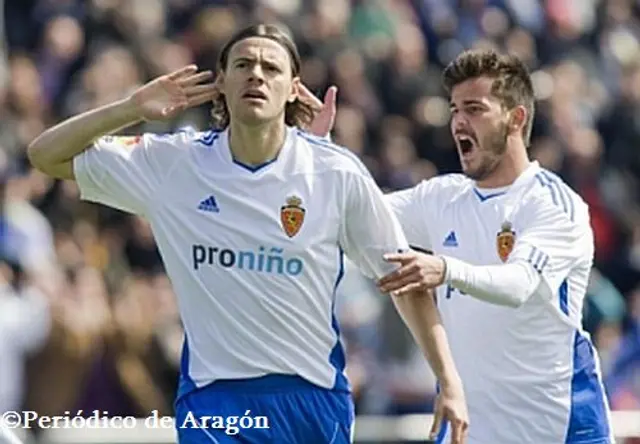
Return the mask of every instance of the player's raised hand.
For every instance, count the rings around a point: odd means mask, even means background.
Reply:
[[[445,265],[444,260],[436,256],[426,254],[413,251],[403,253],[398,253],[388,254],[383,257],[386,261],[399,264],[400,267],[382,278],[378,282],[379,289],[384,293],[389,293],[395,296],[399,296],[411,293],[415,291],[422,291],[437,287],[443,283],[445,275]]]
[[[201,83],[212,79],[213,75],[211,71],[198,72],[198,67],[194,65],[189,65],[172,73],[161,76],[149,82],[138,89],[131,95],[130,99],[134,105],[140,118],[148,121],[157,120],[164,120],[173,118],[186,109],[197,106],[212,100],[217,94],[217,86],[213,83]]]
[[[329,135],[334,126],[336,113],[336,108],[337,86],[331,86],[325,94],[323,103],[303,84],[300,85],[299,97],[301,101],[311,106],[315,113],[315,117],[310,125],[309,132],[320,137],[325,137]]]
[[[435,403],[433,424],[430,432],[429,439],[436,440],[441,431],[442,426],[446,422],[451,426],[451,444],[465,444],[467,440],[469,420],[466,402],[461,385],[456,384],[448,387],[442,387],[440,392],[437,397]]]

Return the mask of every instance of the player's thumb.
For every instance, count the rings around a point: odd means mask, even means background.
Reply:
[[[441,407],[437,406],[434,413],[433,421],[431,429],[429,433],[429,440],[435,440],[440,432],[440,431],[444,417],[443,413],[443,409]]]

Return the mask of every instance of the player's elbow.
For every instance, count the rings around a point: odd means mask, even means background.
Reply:
[[[49,176],[57,179],[74,180],[73,164],[73,160],[61,160],[49,143],[38,138],[28,145],[26,152],[27,159],[33,168]]]
[[[506,293],[506,291],[503,295],[503,305],[516,309],[521,307],[527,302],[531,295],[531,293],[524,289],[513,291]]]
[[[525,304],[529,297],[529,295],[522,291],[496,291],[488,292],[469,289],[466,293],[471,296],[492,304],[515,309],[519,308]]]
[[[51,151],[43,137],[39,136],[32,141],[27,147],[26,154],[31,165],[36,169],[46,174],[47,174],[49,168],[52,163],[52,160],[50,155]]]
[[[510,308],[516,309],[521,307],[525,303],[526,299],[523,297],[517,297],[517,294],[516,297],[510,297],[506,299],[506,305]]]
[[[26,153],[27,158],[32,166],[40,171],[42,167],[42,160],[41,156],[42,148],[38,142],[36,138],[27,146]]]

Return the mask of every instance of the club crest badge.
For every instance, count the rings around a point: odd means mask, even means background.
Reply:
[[[280,216],[283,229],[290,238],[296,235],[300,230],[304,221],[306,211],[302,206],[302,199],[296,196],[289,196],[286,201],[286,205],[282,206],[280,212]]]
[[[496,245],[498,254],[500,258],[503,262],[506,262],[514,247],[516,234],[513,230],[511,222],[505,222],[502,224],[501,231],[497,235]]]
[[[103,137],[102,140],[106,143],[110,143],[108,144],[115,143],[121,145],[121,146],[130,147],[138,145],[142,140],[142,135],[131,136],[127,136],[123,135],[115,136],[108,135]]]

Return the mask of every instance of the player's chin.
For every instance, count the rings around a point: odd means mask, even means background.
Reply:
[[[463,174],[467,176],[469,178],[475,180],[480,180],[482,175],[480,169],[480,168],[474,166],[469,164],[466,164],[463,160],[462,162],[462,170]]]
[[[473,164],[473,162],[469,159],[462,156],[459,157],[461,158],[459,158],[462,170],[465,175],[472,175],[475,170],[477,169]]]
[[[269,112],[269,110],[256,107],[251,107],[245,108],[238,114],[240,121],[247,125],[259,125],[269,121],[273,119],[273,113]]]

